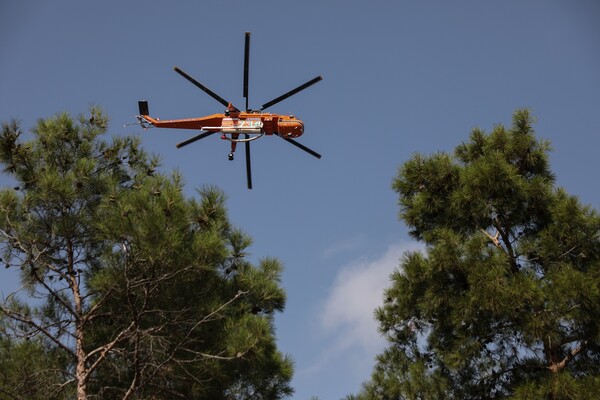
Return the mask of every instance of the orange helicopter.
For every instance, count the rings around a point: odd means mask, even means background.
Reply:
[[[151,127],[199,130],[203,132],[178,144],[175,147],[180,148],[216,133],[221,133],[221,139],[231,142],[231,150],[228,156],[228,160],[233,160],[237,143],[245,143],[247,182],[248,188],[252,189],[251,165],[250,156],[250,142],[263,136],[275,135],[317,158],[321,158],[321,155],[296,141],[294,139],[304,134],[304,123],[293,115],[285,115],[263,112],[268,108],[307,88],[320,81],[322,77],[318,76],[290,91],[266,103],[258,110],[249,109],[248,104],[249,59],[250,37],[250,32],[245,32],[244,68],[243,75],[243,95],[246,105],[245,111],[241,111],[192,77],[178,67],[174,67],[175,71],[227,108],[223,113],[214,114],[198,118],[163,120],[149,116],[148,102],[144,100],[138,102],[139,114],[136,118],[144,129]]]

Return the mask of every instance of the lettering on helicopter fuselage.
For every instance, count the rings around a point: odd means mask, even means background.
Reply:
[[[245,119],[233,118],[223,118],[222,123],[222,133],[261,133],[263,126],[263,124],[260,118],[249,118]]]

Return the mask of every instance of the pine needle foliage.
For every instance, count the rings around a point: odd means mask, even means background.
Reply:
[[[104,140],[109,121],[99,108],[92,107],[88,115],[75,118],[65,113],[39,121],[27,141],[17,122],[4,123],[0,137],[0,164],[18,185],[0,190],[0,249],[3,266],[20,272],[22,287],[0,301],[0,367],[0,399],[36,398],[39,393],[54,399],[76,398],[80,400],[100,398],[131,399],[278,399],[293,393],[289,385],[292,373],[292,361],[276,349],[273,324],[274,313],[284,309],[286,295],[280,286],[281,262],[268,257],[254,265],[246,257],[252,239],[228,220],[225,195],[215,187],[202,187],[194,198],[184,196],[182,177],[176,171],[168,176],[158,171],[158,158],[144,152],[137,137],[116,137]],[[41,359],[29,373],[19,366]],[[26,377],[30,381],[27,386],[17,384]]]
[[[381,332],[388,339],[388,346],[378,357],[372,376],[358,397],[364,399],[594,399],[600,391],[600,215],[556,185],[548,160],[549,143],[535,138],[532,117],[527,109],[516,110],[510,129],[498,124],[490,133],[474,128],[468,141],[458,145],[453,154],[439,153],[428,156],[416,154],[401,166],[392,186],[399,196],[400,217],[410,228],[410,234],[426,246],[424,251],[405,254],[400,267],[391,277],[391,286],[384,292],[385,302],[376,312]]]

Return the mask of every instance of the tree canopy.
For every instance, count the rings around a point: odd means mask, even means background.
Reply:
[[[0,163],[18,185],[0,190],[0,248],[3,266],[20,272],[22,287],[0,301],[0,399],[68,398],[221,399],[277,399],[291,395],[292,362],[276,348],[273,323],[274,314],[285,307],[285,294],[280,285],[281,263],[273,258],[263,258],[255,265],[247,259],[251,238],[228,220],[224,193],[214,187],[202,187],[192,199],[185,196],[180,175],[159,173],[157,158],[144,152],[137,137],[116,137],[106,141],[107,117],[94,106],[89,115],[76,118],[64,113],[38,122],[31,139],[26,141],[18,123],[3,123],[0,139]]]
[[[548,160],[549,143],[535,138],[532,118],[528,110],[516,110],[510,129],[498,124],[490,133],[474,128],[468,141],[457,146],[453,154],[441,152],[426,156],[417,153],[399,169],[392,188],[399,194],[400,218],[409,226],[411,235],[426,245],[424,252],[407,252],[391,278],[391,285],[384,293],[384,305],[375,312],[383,335],[387,338],[388,346],[378,357],[372,376],[357,398],[369,399],[593,399],[600,391],[600,215],[556,185]]]

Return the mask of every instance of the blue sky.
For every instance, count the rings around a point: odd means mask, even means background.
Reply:
[[[537,119],[537,135],[552,142],[551,164],[559,184],[598,210],[600,190],[596,177],[600,162],[597,156],[600,133],[600,2],[592,0],[422,1],[197,1],[0,1],[0,120],[19,119],[27,130],[39,119],[64,111],[77,115],[93,104],[103,107],[111,118],[110,135],[141,134],[145,150],[161,155],[163,172],[178,169],[183,174],[190,197],[200,185],[214,184],[226,191],[231,220],[253,237],[252,258],[276,256],[286,267],[282,283],[288,295],[287,309],[276,319],[279,347],[295,359],[294,399],[338,399],[357,390],[369,376],[376,354],[385,346],[372,315],[404,250],[420,248],[407,236],[407,228],[397,219],[398,205],[390,184],[399,166],[416,152],[452,151],[477,126],[489,131],[498,123],[509,125],[515,108],[529,107]],[[174,145],[194,132],[123,127],[134,120],[138,99],[148,99],[151,114],[164,119],[202,116],[222,111],[222,106],[172,71],[176,64],[222,96],[243,108],[242,87],[244,31],[252,31],[250,70],[250,105],[256,107],[320,74],[325,80],[273,107],[269,111],[295,114],[305,122],[305,133],[298,141],[324,155],[320,161],[272,136],[253,142],[253,191],[246,190],[243,151],[234,162],[227,161],[228,143],[214,136],[178,151]],[[15,277],[4,269],[0,273],[0,295],[6,296],[16,285]],[[11,185],[6,175],[0,175],[0,185]]]

